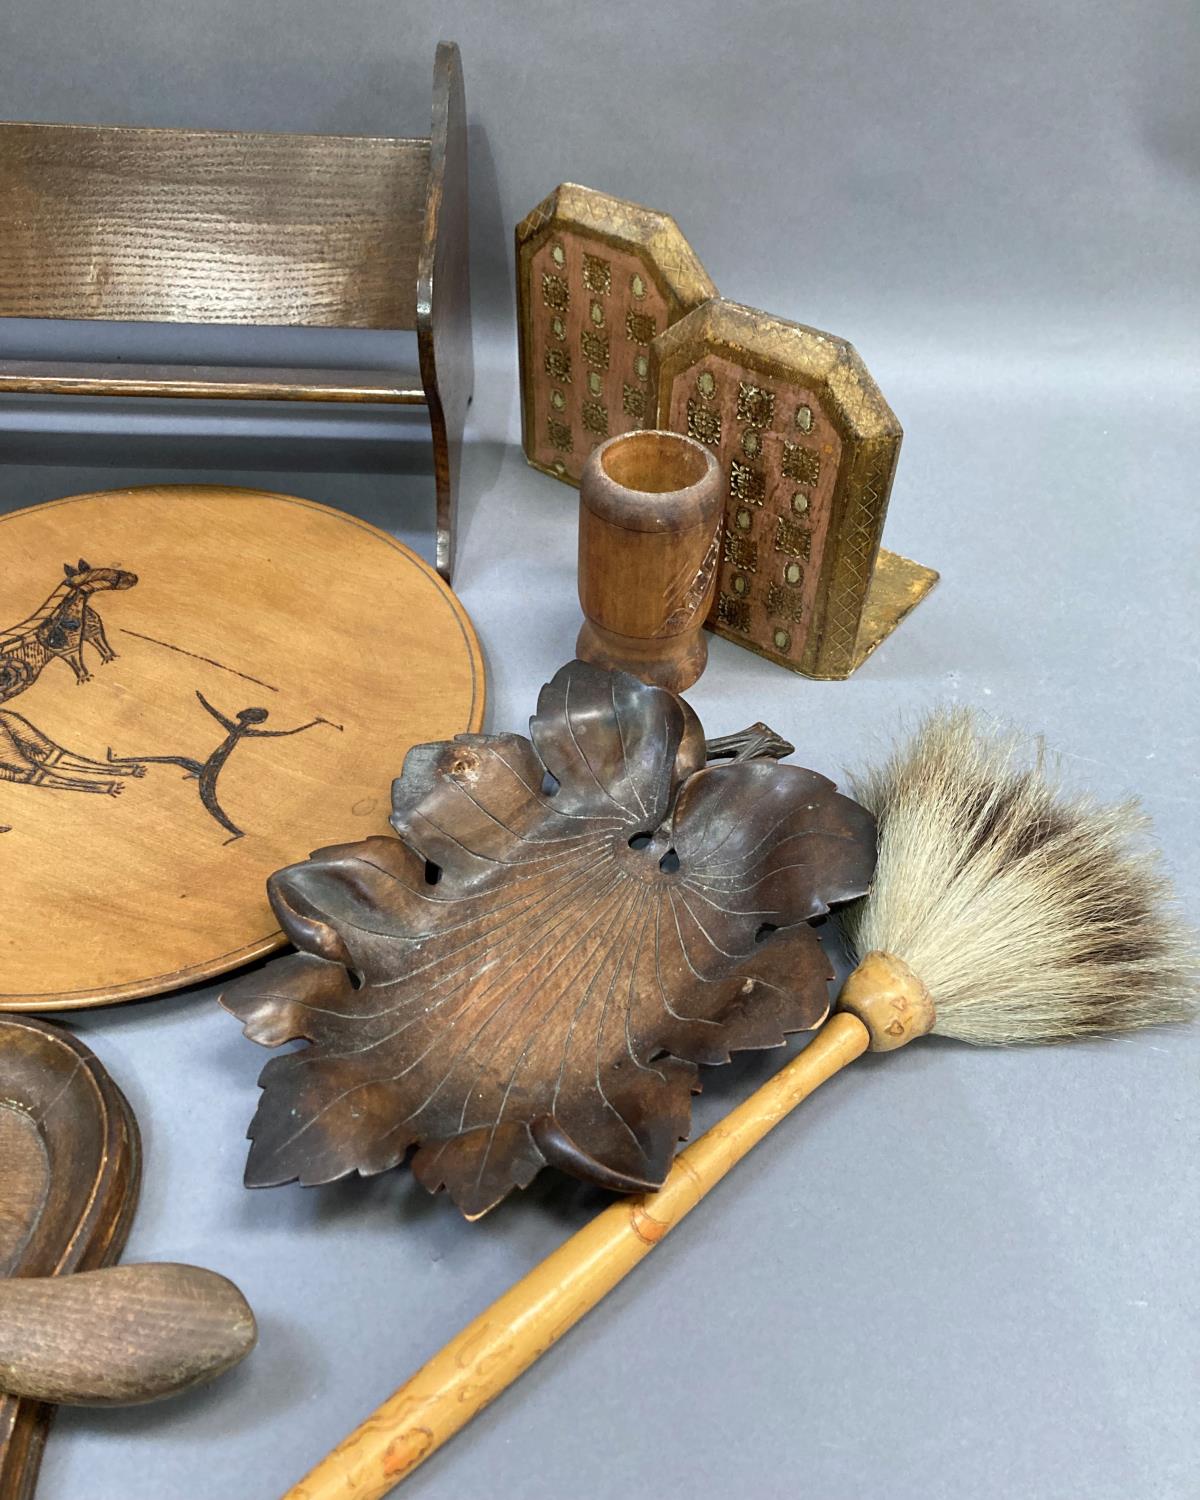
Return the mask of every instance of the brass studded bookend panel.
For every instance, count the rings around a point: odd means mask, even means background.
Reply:
[[[524,453],[532,466],[577,486],[587,454],[606,437],[653,425],[648,348],[654,337],[717,292],[673,218],[575,184],[562,184],[521,222],[516,228],[516,270]]]
[[[931,589],[938,573],[879,547],[903,430],[853,347],[842,339],[718,298],[701,305],[655,338],[650,350],[650,382],[656,396],[656,426],[687,434],[714,449],[726,478],[726,523],[716,599],[708,623],[718,633],[804,675],[828,679],[847,678]]]

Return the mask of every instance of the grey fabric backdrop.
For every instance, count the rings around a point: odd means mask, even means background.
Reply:
[[[899,715],[950,698],[1046,732],[1081,781],[1108,798],[1142,792],[1185,902],[1197,909],[1197,292],[1200,23],[1190,0],[949,5],[929,0],[664,5],[266,0],[9,0],[0,16],[0,114],[11,118],[365,132],[424,131],[434,41],[461,41],[471,115],[478,386],[466,460],[458,590],[479,628],[492,675],[491,728],[520,728],[541,682],[572,652],[574,497],[520,459],[511,290],[511,226],[561,179],[576,180],[674,212],[724,294],[853,338],[907,429],[887,543],[944,572],[939,590],[850,683],[798,680],[720,641],[691,699],[714,733],[763,716],[798,743],[802,761],[832,772],[886,740]],[[1197,1036],[1167,1033],[1058,1050],[985,1054],[941,1043],[862,1063],[807,1104],[597,1313],[409,1483],[411,1496],[607,1499],[632,1493],[869,1500],[1183,1500],[1200,1490],[1197,1396]],[[59,1415],[42,1475],[42,1500],[270,1500],[446,1338],[595,1209],[599,1195],[549,1179],[474,1227],[398,1173],[312,1192],[243,1193],[239,1180],[261,1055],[216,1008],[211,988],[79,1017],[75,1023],[129,1093],[146,1133],[146,1187],[127,1256],[207,1262],[238,1279],[261,1315],[262,1346],[236,1375],[167,1409]],[[137,479],[236,478],[345,505],[429,549],[430,482],[419,423],[138,408],[133,414],[29,400],[0,406],[0,508]],[[713,1072],[696,1112],[702,1126],[779,1065],[774,1053]],[[0,348],[49,351],[45,329],[0,329]],[[65,328],[58,338],[95,348],[97,333]]]

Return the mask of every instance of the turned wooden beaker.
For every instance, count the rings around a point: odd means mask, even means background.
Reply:
[[[711,451],[689,437],[662,431],[635,431],[610,438],[592,451],[581,476],[578,581],[580,602],[585,618],[576,647],[579,658],[609,668],[627,670],[645,681],[680,692],[698,679],[707,663],[707,642],[702,627],[713,600],[721,542],[723,500],[720,467]]]

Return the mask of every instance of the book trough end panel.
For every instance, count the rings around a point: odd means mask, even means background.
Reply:
[[[652,339],[717,291],[671,217],[575,184],[562,184],[521,222],[516,228],[516,270],[524,453],[532,466],[577,487],[587,455],[606,437],[653,425],[649,353]]]
[[[717,594],[708,623],[715,632],[793,670],[818,678],[848,677],[937,581],[936,572],[879,548],[902,429],[855,350],[845,340],[716,298],[691,312],[656,338],[651,349],[651,383],[656,395],[656,426],[688,434],[717,453],[725,476],[726,516]]]
[[[155,994],[212,978],[284,944],[264,889],[268,875],[319,847],[389,832],[390,782],[409,747],[482,727],[485,673],[475,633],[459,602],[434,570],[394,538],[349,514],[307,500],[221,486],[160,486],[71,497],[0,517],[0,1010],[80,1007]]]

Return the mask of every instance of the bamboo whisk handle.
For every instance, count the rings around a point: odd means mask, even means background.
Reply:
[[[628,1274],[743,1156],[812,1091],[868,1049],[871,1032],[856,1016],[838,1013],[825,1025],[808,1046],[751,1096],[679,1154],[660,1191],[617,1201],[565,1242],[465,1328],[415,1374],[286,1495],[283,1500],[380,1500],[541,1356]]]

